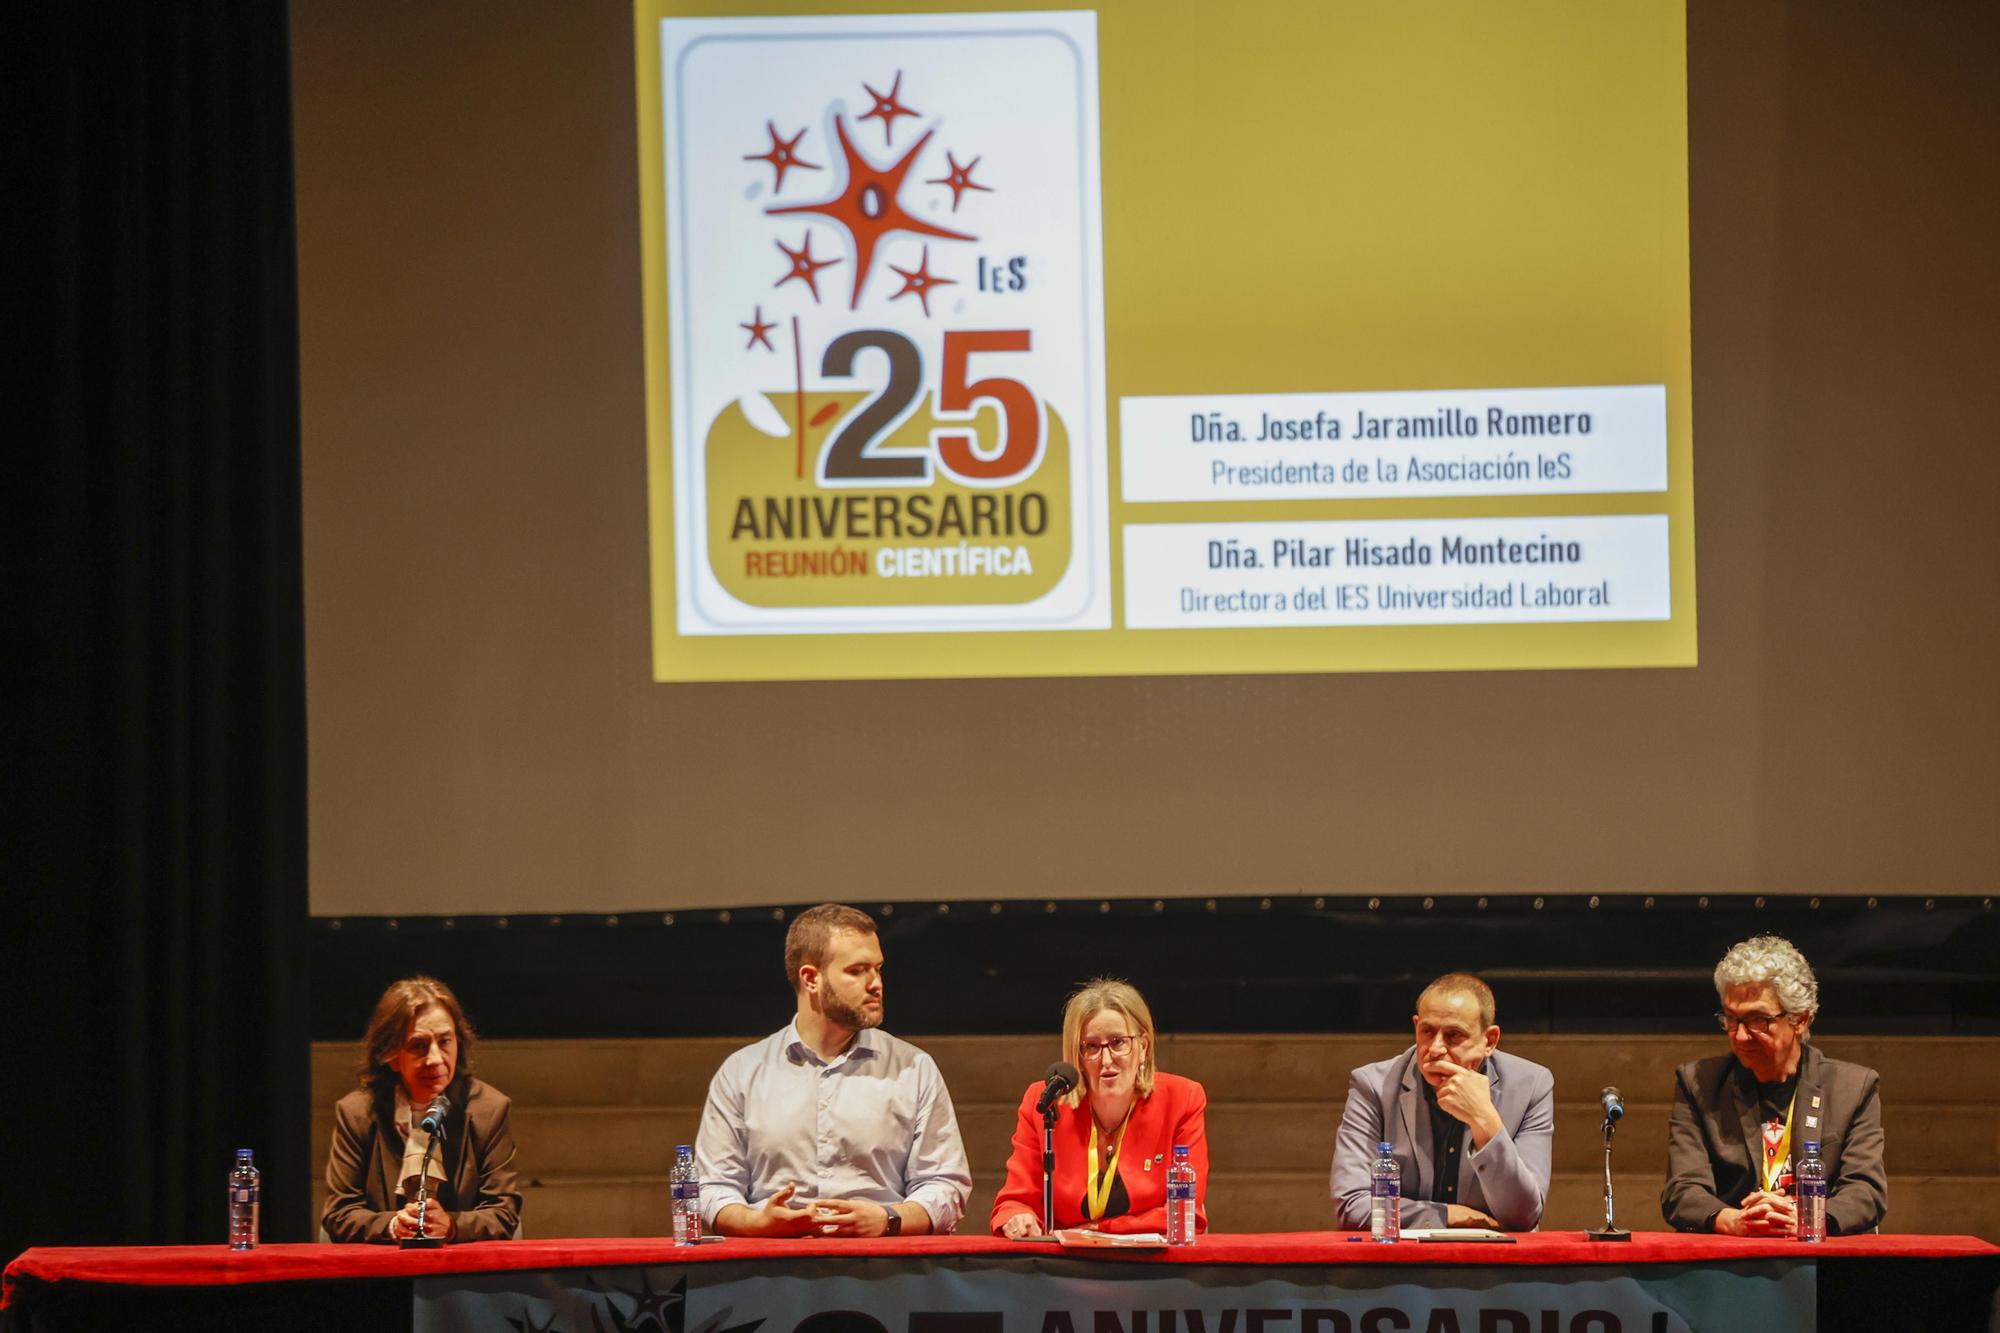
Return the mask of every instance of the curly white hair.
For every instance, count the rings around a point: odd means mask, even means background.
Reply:
[[[1775,935],[1761,935],[1739,942],[1727,952],[1715,969],[1714,980],[1719,999],[1731,986],[1746,984],[1770,984],[1786,1013],[1803,1015],[1817,1013],[1819,999],[1816,975],[1803,955],[1788,939]]]

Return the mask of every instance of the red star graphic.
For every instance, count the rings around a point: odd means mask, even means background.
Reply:
[[[768,335],[776,327],[775,322],[762,321],[760,304],[755,309],[752,322],[739,323],[739,327],[749,331],[750,337],[744,349],[748,350],[761,343],[769,350],[776,351]]]
[[[852,143],[842,118],[836,116],[835,127],[847,168],[847,182],[838,196],[819,203],[766,208],[768,215],[807,214],[822,216],[846,228],[855,246],[855,273],[850,309],[858,309],[859,298],[870,272],[876,247],[888,232],[901,231],[947,239],[973,241],[974,236],[941,228],[915,218],[900,204],[899,195],[905,176],[935,131],[927,131],[892,165],[883,169],[869,162]]]
[[[947,185],[952,191],[952,212],[956,212],[963,192],[969,190],[992,192],[991,188],[972,181],[972,172],[982,158],[976,157],[962,167],[956,163],[955,156],[947,150],[948,173],[946,177],[929,180],[924,183]]]
[[[802,279],[811,291],[816,305],[820,298],[817,289],[816,274],[818,269],[838,263],[840,259],[815,260],[811,253],[811,233],[803,235],[801,248],[795,251],[783,245],[782,241],[776,242],[777,246],[791,261],[791,270],[774,284],[775,288],[795,279]],[[797,209],[773,210],[774,211],[803,211]]]
[[[956,280],[947,279],[931,275],[928,271],[928,247],[924,246],[918,270],[905,270],[892,264],[888,267],[904,278],[904,287],[889,298],[894,300],[910,294],[918,295],[927,318],[929,316],[928,293],[932,287],[943,285],[955,285]]]
[[[900,103],[898,97],[901,75],[899,70],[888,94],[884,95],[865,83],[863,88],[874,100],[874,108],[858,117],[862,120],[879,117],[883,120],[885,131],[885,146],[890,145],[894,119],[899,116],[916,116],[914,110]]]
[[[744,160],[760,160],[769,162],[775,170],[774,192],[781,191],[785,172],[791,168],[819,170],[820,166],[805,161],[797,155],[796,148],[806,131],[804,127],[788,140],[781,137],[776,130],[773,122],[767,121],[767,131],[771,140],[770,150],[763,154],[744,155]]]

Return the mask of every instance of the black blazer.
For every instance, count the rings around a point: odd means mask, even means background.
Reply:
[[[1670,1115],[1668,1174],[1661,1200],[1664,1219],[1679,1231],[1709,1231],[1715,1214],[1761,1188],[1762,1141],[1757,1084],[1754,1075],[1732,1054],[1685,1063],[1676,1070],[1673,1107]],[[1805,1141],[1818,1140],[1828,1176],[1827,1233],[1850,1234],[1875,1229],[1886,1212],[1887,1192],[1878,1074],[1872,1069],[1824,1057],[1814,1045],[1806,1044],[1801,1058],[1792,1132],[1795,1155]]]

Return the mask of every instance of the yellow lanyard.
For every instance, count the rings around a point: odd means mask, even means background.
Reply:
[[[1093,1113],[1088,1148],[1088,1163],[1089,1175],[1086,1188],[1086,1206],[1089,1219],[1093,1221],[1101,1220],[1108,1205],[1122,1147],[1123,1134],[1131,1116],[1132,1108],[1128,1108],[1127,1116],[1121,1123],[1113,1144],[1109,1160],[1101,1177],[1099,1173],[1099,1152],[1097,1123]]]
[[[1762,1140],[1764,1151],[1764,1188],[1767,1192],[1776,1190],[1785,1164],[1789,1159],[1792,1120],[1796,1102],[1796,1086],[1785,1115],[1783,1133],[1774,1151],[1767,1138]]]

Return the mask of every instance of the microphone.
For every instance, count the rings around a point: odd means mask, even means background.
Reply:
[[[1044,1073],[1044,1086],[1035,1106],[1038,1113],[1046,1114],[1051,1104],[1057,1099],[1075,1088],[1081,1079],[1076,1067],[1065,1061],[1056,1061]]]
[[[1600,1104],[1604,1114],[1602,1127],[1604,1158],[1603,1191],[1605,1215],[1603,1228],[1584,1233],[1588,1241],[1630,1242],[1632,1233],[1616,1226],[1612,1168],[1612,1145],[1617,1123],[1626,1112],[1617,1087],[1607,1087],[1602,1090]]]
[[[441,1092],[432,1098],[420,1121],[420,1126],[426,1133],[436,1134],[443,1125],[450,1106],[449,1100],[445,1093]]]

